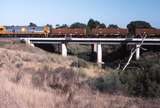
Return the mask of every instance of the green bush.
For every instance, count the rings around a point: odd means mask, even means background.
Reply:
[[[37,88],[42,88],[44,89],[48,88],[53,90],[57,90],[63,92],[63,93],[72,92],[75,90],[79,89],[81,87],[86,85],[83,83],[82,83],[84,79],[85,81],[85,76],[80,75],[75,72],[71,68],[59,67],[54,70],[50,70],[46,68],[45,68],[42,70],[37,71],[37,72],[32,75],[32,82],[33,86]]]
[[[117,91],[121,89],[122,86],[120,81],[119,78],[119,72],[118,71],[114,71],[110,73],[110,74],[103,77],[97,78],[94,82],[94,86],[95,84],[96,89],[100,90],[102,92],[108,92],[112,93]]]
[[[155,59],[157,58],[153,59],[148,59],[150,60],[145,59],[138,61],[140,62],[135,62],[131,63],[131,67],[132,66],[136,68],[129,69],[125,71],[121,72],[120,73],[120,79],[122,84],[124,84],[125,89],[127,92],[128,93],[132,95],[146,97],[160,97],[160,63],[159,59]]]

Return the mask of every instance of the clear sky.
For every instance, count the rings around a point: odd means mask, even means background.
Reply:
[[[135,20],[144,20],[150,22],[152,26],[160,28],[160,0],[0,0],[0,11],[1,9],[0,18],[0,25],[27,25],[30,23],[28,22],[33,22],[37,24],[38,25],[44,25],[48,23],[53,25],[60,24],[70,24],[74,22],[80,22],[87,23],[87,21],[91,18],[98,20],[105,23],[106,25],[111,24],[117,24],[121,27],[126,27],[126,26],[130,21]]]

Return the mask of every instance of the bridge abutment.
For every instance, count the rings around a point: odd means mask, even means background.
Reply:
[[[67,45],[64,43],[61,44],[62,48],[62,52],[61,50],[62,53],[62,56],[65,57],[67,57]]]
[[[35,46],[29,39],[25,39],[25,43],[30,46],[35,47]]]

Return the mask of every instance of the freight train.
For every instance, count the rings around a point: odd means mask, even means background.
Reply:
[[[90,30],[78,28],[70,29],[72,28],[62,28],[52,29],[46,26],[42,27],[28,27],[22,26],[16,27],[8,27],[0,26],[0,35],[3,36],[7,35],[12,36],[32,36],[49,37],[97,37],[110,38],[115,38],[119,37],[120,38],[133,37],[140,38],[146,35],[148,36],[146,37],[153,37],[151,38],[157,37],[155,38],[160,37],[160,29],[136,29],[134,33],[131,34],[128,29],[118,28],[117,29],[111,28],[98,28]]]

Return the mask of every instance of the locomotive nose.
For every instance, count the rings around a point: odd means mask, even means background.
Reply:
[[[6,28],[4,26],[0,26],[0,33],[5,33],[6,32]]]

